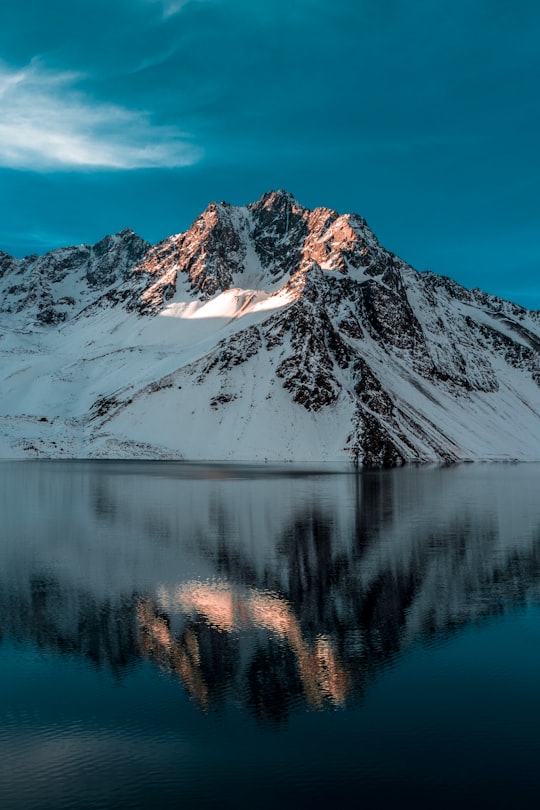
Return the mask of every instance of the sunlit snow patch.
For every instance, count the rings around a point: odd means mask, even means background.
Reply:
[[[269,293],[265,291],[234,288],[221,293],[208,301],[175,302],[169,303],[159,315],[167,317],[174,317],[184,319],[193,319],[216,318],[232,319],[259,312],[273,311],[287,306],[294,298],[294,293],[282,289],[275,293]]]

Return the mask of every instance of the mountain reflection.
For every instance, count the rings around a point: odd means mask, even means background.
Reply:
[[[154,659],[176,672],[190,693],[206,706],[209,693],[205,685],[204,668],[197,630],[207,633],[209,627],[217,631],[216,642],[225,634],[236,635],[258,629],[268,631],[272,638],[286,642],[294,657],[296,674],[299,678],[307,701],[311,706],[321,706],[325,698],[337,705],[344,703],[347,690],[347,675],[337,660],[330,637],[318,635],[311,645],[306,642],[298,620],[287,603],[277,595],[254,590],[242,591],[226,583],[213,584],[191,581],[172,594],[160,592],[160,604],[165,603],[168,615],[179,610],[193,616],[193,623],[187,626],[180,638],[174,638],[161,610],[147,601],[141,601],[138,614],[141,628],[141,648]]]
[[[82,658],[122,676],[145,660],[172,674],[204,712],[241,704],[264,721],[278,722],[300,707],[339,707],[360,699],[367,685],[384,666],[418,640],[430,644],[472,622],[513,609],[516,604],[540,601],[540,508],[536,494],[539,468],[535,465],[416,469],[348,475],[296,475],[293,470],[191,467],[186,465],[24,462],[0,464],[0,632],[3,637]]]

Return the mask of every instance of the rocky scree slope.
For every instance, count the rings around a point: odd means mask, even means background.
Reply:
[[[68,248],[19,260],[0,253],[0,456],[123,457],[329,461],[350,461],[368,466],[397,465],[410,461],[540,460],[540,314],[477,290],[469,291],[448,278],[418,272],[381,246],[363,218],[322,208],[307,210],[287,193],[278,190],[245,207],[212,203],[187,230],[152,247],[127,229],[94,245]]]

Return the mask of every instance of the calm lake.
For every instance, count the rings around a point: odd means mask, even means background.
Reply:
[[[0,807],[12,810],[32,808],[250,808],[387,807],[446,808],[539,807],[540,774],[540,465],[475,465],[353,473],[282,467],[165,463],[0,461]]]

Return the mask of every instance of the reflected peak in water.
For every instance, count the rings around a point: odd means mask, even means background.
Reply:
[[[211,467],[203,465],[27,462],[0,464],[1,590],[2,637],[80,658],[121,678],[147,660],[174,679],[205,712],[238,706],[271,723],[306,708],[335,708],[356,704],[379,673],[416,643],[438,643],[466,626],[513,609],[518,604],[538,604],[540,565],[540,509],[536,496],[539,465],[413,469],[331,476],[317,471]]]
[[[196,636],[197,618],[220,633],[235,634],[240,644],[240,637],[256,630],[265,630],[275,639],[286,642],[295,659],[296,667],[307,702],[313,706],[321,706],[325,699],[339,706],[344,703],[347,691],[348,677],[338,661],[330,637],[318,635],[311,646],[303,636],[300,624],[289,605],[279,595],[254,589],[237,588],[223,581],[211,583],[195,581],[185,584],[170,594],[162,587],[159,591],[159,612],[147,601],[140,606],[139,618],[142,635],[153,639],[154,645],[148,652],[162,663],[169,657],[171,670],[177,672],[191,694],[205,696],[201,702],[205,707],[208,694],[204,684],[200,651]],[[170,631],[170,621],[164,622],[163,609],[169,618],[173,613],[192,616],[194,624],[188,627],[191,646],[197,653],[190,658],[194,666],[187,671],[176,667],[177,650],[186,648],[185,631],[181,639],[173,638]],[[189,677],[185,680],[186,671]]]

